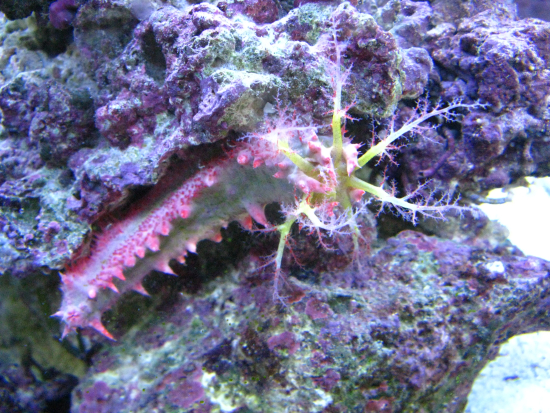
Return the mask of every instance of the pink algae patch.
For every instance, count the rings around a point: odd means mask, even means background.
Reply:
[[[202,372],[199,368],[187,366],[180,368],[165,376],[160,385],[160,387],[172,388],[167,392],[167,398],[170,403],[176,406],[186,409],[199,406],[207,408],[210,404],[205,395],[204,390],[200,382]]]
[[[280,334],[270,337],[267,341],[267,345],[271,351],[278,350],[288,350],[289,355],[293,355],[299,348],[300,346],[299,342],[295,339],[295,334],[291,332],[286,331]]]
[[[322,388],[325,392],[329,392],[338,382],[341,378],[339,373],[332,369],[328,369],[322,376],[312,378],[313,382],[318,386]]]
[[[315,298],[311,298],[307,301],[305,310],[306,314],[313,320],[321,319],[326,318],[333,313],[333,312],[329,305]]]
[[[204,402],[204,391],[201,384],[195,381],[185,380],[176,387],[172,389],[169,393],[169,398],[171,402],[180,407],[184,408],[188,408],[197,403]]]

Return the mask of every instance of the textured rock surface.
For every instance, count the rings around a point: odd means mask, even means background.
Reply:
[[[188,157],[192,146],[233,138],[240,133],[254,131],[263,120],[265,103],[274,103],[275,96],[302,116],[321,124],[328,122],[331,91],[317,50],[319,35],[326,30],[331,3],[309,3],[290,11],[259,15],[257,10],[263,3],[198,4],[187,9],[178,2],[162,6],[157,2],[82,2],[72,26],[74,42],[64,46],[69,49],[53,58],[48,53],[43,22],[34,20],[3,22],[0,103],[2,114],[2,169],[6,171],[1,185],[4,237],[1,269],[21,275],[42,267],[59,268],[83,241],[87,226],[126,201],[135,188],[156,183],[171,156]],[[378,172],[387,166],[386,177],[396,179],[403,191],[427,177],[466,196],[510,183],[530,174],[541,175],[548,173],[546,93],[549,85],[547,24],[536,20],[515,22],[512,8],[503,3],[454,6],[452,2],[414,2],[405,1],[376,6],[373,2],[343,9],[334,22],[345,29],[341,38],[349,43],[344,63],[352,66],[351,81],[343,100],[356,102],[351,114],[361,120],[350,126],[357,141],[369,143],[372,117],[385,124],[396,107],[398,120],[410,114],[410,100],[427,90],[432,98],[486,100],[491,106],[469,113],[462,124],[452,124],[401,150],[398,168],[380,163]],[[508,83],[494,84],[486,80],[505,77]]]
[[[487,246],[478,236],[458,243],[405,231],[371,251],[361,260],[362,270],[350,268],[326,270],[326,266],[335,266],[335,258],[315,251],[296,250],[297,258],[309,263],[286,288],[290,303],[286,307],[272,306],[272,289],[254,269],[254,264],[245,261],[242,269],[206,282],[200,294],[165,295],[154,311],[116,343],[95,356],[92,370],[74,393],[74,411],[180,411],[245,411],[338,412],[357,411],[382,412],[462,412],[474,378],[487,361],[495,355],[499,344],[513,335],[548,328],[548,301],[550,297],[550,265],[542,260],[526,257],[509,245]]]
[[[151,299],[126,294],[110,325],[107,313],[104,321],[120,342],[94,358],[93,369],[74,395],[75,411],[151,410],[167,407],[182,411],[215,411],[221,406],[246,406],[252,411],[293,408],[303,411],[460,411],[474,376],[506,336],[547,327],[547,264],[522,256],[502,243],[482,243],[484,222],[421,223],[420,229],[443,238],[429,238],[409,231],[393,238],[406,225],[382,215],[376,231],[389,241],[366,251],[362,270],[347,269],[349,245],[345,239],[335,241],[334,250],[319,255],[314,240],[299,238],[293,248],[306,269],[285,263],[292,280],[286,309],[273,306],[271,278],[242,265],[240,272],[222,276],[248,249],[225,241],[219,249],[207,243],[198,252],[212,262],[174,268],[181,278],[168,280],[154,273],[146,287],[157,294]],[[74,2],[62,0],[54,2],[1,2],[9,18],[36,16],[16,21],[0,20],[0,273],[22,276],[62,269],[75,251],[87,251],[93,223],[117,218],[179,159],[183,176],[200,168],[204,162],[247,132],[257,130],[276,98],[306,121],[329,125],[332,93],[319,50],[321,34],[329,30],[336,2],[273,2],[268,0],[190,4],[182,2],[111,0]],[[384,161],[375,167],[369,180],[394,179],[402,193],[426,178],[475,200],[492,188],[510,184],[527,175],[548,175],[550,25],[537,19],[518,21],[508,1],[398,1],[344,5],[334,19],[349,47],[343,65],[352,68],[344,100],[355,103],[350,131],[356,142],[369,145],[373,120],[378,131],[388,126],[393,112],[397,123],[409,117],[417,97],[427,91],[432,101],[458,98],[489,103],[456,122],[425,132],[428,139],[412,140],[398,152],[398,167]],[[123,369],[140,364],[147,373],[128,380]],[[73,349],[85,359],[89,341],[72,339]],[[275,250],[270,240],[253,242],[262,256]],[[20,384],[29,378],[23,367],[9,379]],[[216,254],[226,258],[222,267],[213,265]],[[127,332],[137,319],[142,327]],[[149,313],[147,320],[139,320],[139,312]],[[186,291],[182,298],[168,290]]]

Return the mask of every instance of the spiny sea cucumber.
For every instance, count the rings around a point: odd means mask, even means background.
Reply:
[[[146,275],[155,269],[167,273],[173,273],[168,263],[172,258],[184,262],[187,252],[195,252],[197,243],[204,239],[221,240],[220,228],[235,220],[251,223],[251,217],[263,224],[267,224],[263,209],[265,205],[272,202],[291,202],[294,188],[287,182],[273,177],[274,170],[267,168],[254,168],[239,164],[231,155],[225,159],[212,161],[170,193],[159,196],[155,192],[151,196],[152,203],[132,207],[125,219],[107,226],[96,236],[88,256],[78,259],[66,268],[65,272],[61,275],[63,298],[60,310],[53,315],[61,318],[65,324],[63,337],[77,328],[91,327],[110,339],[114,339],[101,322],[101,314],[113,305],[119,294],[131,290],[146,294],[141,282]]]

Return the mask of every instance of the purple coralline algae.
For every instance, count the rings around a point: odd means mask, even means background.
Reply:
[[[190,4],[180,1],[112,0],[2,1],[0,29],[0,273],[23,278],[45,272],[53,275],[98,247],[93,241],[145,198],[162,192],[154,186],[175,176],[184,181],[213,165],[221,169],[221,186],[237,168],[223,156],[249,135],[262,130],[266,119],[283,106],[297,121],[329,130],[334,99],[322,44],[334,26],[345,49],[341,63],[348,76],[341,101],[350,105],[347,135],[365,151],[374,135],[382,136],[410,119],[421,96],[433,106],[460,100],[471,107],[450,120],[434,116],[420,138],[415,136],[360,177],[376,186],[395,181],[395,189],[405,195],[427,180],[443,192],[461,194],[463,199],[480,202],[489,190],[520,182],[523,177],[549,175],[550,23],[535,19],[519,20],[509,1],[398,0],[357,2],[245,0]],[[73,393],[73,411],[179,411],[460,412],[476,374],[495,355],[500,343],[515,334],[548,328],[548,263],[524,255],[492,233],[491,225],[466,213],[464,221],[450,215],[446,225],[421,220],[415,230],[386,213],[375,217],[365,210],[361,235],[367,240],[351,258],[351,239],[340,234],[327,241],[295,231],[282,264],[288,277],[278,285],[280,300],[274,300],[273,276],[258,257],[272,253],[277,247],[269,233],[238,243],[245,236],[229,228],[222,243],[199,242],[198,257],[189,253],[187,267],[172,261],[171,268],[180,277],[163,277],[155,271],[143,281],[152,298],[123,294],[101,320],[118,341],[80,356],[91,361],[91,368]],[[65,341],[84,351],[101,338],[86,330]],[[197,233],[212,235],[221,228],[204,228],[196,223]],[[263,180],[249,179],[246,190],[253,193]],[[255,208],[248,209],[257,222],[269,224]],[[19,369],[12,375],[15,383],[30,377]],[[243,218],[236,212],[223,220]],[[276,210],[266,216],[275,223]]]
[[[58,0],[49,5],[49,19],[51,23],[55,28],[60,30],[67,29],[75,18],[78,7],[76,0]]]
[[[319,270],[331,257],[320,251],[309,257],[296,250],[297,258],[316,262],[315,266],[302,269],[302,273],[316,273],[319,282],[303,277],[293,278],[285,293],[300,297],[286,306],[269,304],[272,296],[271,285],[263,281],[255,260],[244,261],[239,269],[205,282],[199,294],[165,292],[142,322],[95,356],[91,370],[73,394],[73,411],[91,412],[97,404],[110,398],[108,405],[120,412],[170,411],[274,411],[335,412],[363,411],[374,412],[462,412],[474,378],[488,360],[495,356],[499,344],[513,335],[548,328],[549,273],[550,264],[542,260],[523,256],[518,250],[494,237],[481,238],[490,227],[479,227],[460,243],[405,231],[383,243],[359,260],[360,269],[348,267],[326,271]],[[116,315],[108,328],[116,327]],[[147,305],[145,297],[139,307]]]

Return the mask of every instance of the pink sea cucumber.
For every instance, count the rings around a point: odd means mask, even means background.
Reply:
[[[254,168],[240,164],[230,156],[225,159],[216,159],[183,182],[180,186],[166,194],[160,194],[165,188],[161,185],[149,196],[150,202],[144,201],[132,207],[126,217],[115,223],[108,225],[96,236],[88,254],[69,265],[61,276],[63,299],[60,310],[53,315],[62,319],[65,324],[63,337],[77,328],[91,327],[107,337],[114,339],[101,322],[101,314],[115,302],[119,294],[132,289],[146,294],[141,282],[148,273],[155,269],[167,273],[173,273],[168,263],[172,258],[183,262],[188,252],[195,252],[197,243],[204,239],[220,240],[220,228],[235,220],[245,221],[251,217],[260,222],[267,222],[262,210],[266,203],[289,201],[293,193],[292,186],[284,180],[274,178],[271,168]]]
[[[445,107],[437,106],[430,111],[427,101],[421,101],[413,115],[395,130],[392,120],[388,132],[360,156],[357,145],[345,135],[345,123],[350,105],[344,108],[341,101],[342,91],[351,70],[341,71],[342,45],[338,43],[336,30],[327,37],[327,44],[334,44],[335,62],[327,60],[327,71],[331,75],[333,92],[332,136],[317,135],[324,127],[310,124],[278,105],[278,115],[273,122],[267,119],[263,132],[248,134],[225,159],[215,159],[173,190],[162,193],[164,186],[160,184],[150,197],[151,201],[134,206],[125,218],[104,228],[97,236],[89,254],[70,265],[62,276],[63,303],[56,315],[65,322],[64,336],[78,327],[91,327],[109,338],[113,338],[101,323],[101,314],[111,306],[117,294],[132,289],[145,294],[141,281],[153,269],[171,274],[169,260],[176,259],[183,262],[187,253],[196,251],[197,242],[204,239],[220,239],[219,229],[233,220],[241,220],[250,216],[263,225],[268,225],[263,210],[267,203],[276,202],[282,205],[285,222],[273,228],[280,233],[279,243],[274,260],[277,277],[280,273],[282,257],[294,223],[312,230],[348,233],[353,236],[354,248],[358,252],[360,233],[356,215],[362,212],[369,200],[359,204],[365,193],[378,200],[383,208],[390,205],[405,218],[415,222],[418,214],[441,219],[448,210],[462,212],[465,208],[457,205],[458,199],[448,192],[436,198],[436,190],[429,187],[429,183],[421,184],[415,191],[398,198],[393,187],[386,189],[362,180],[354,174],[372,159],[386,154],[395,141],[408,134],[430,128],[422,123],[436,116],[453,119],[452,109],[478,107],[479,103],[467,104],[456,101]],[[275,278],[275,295],[278,290]]]

